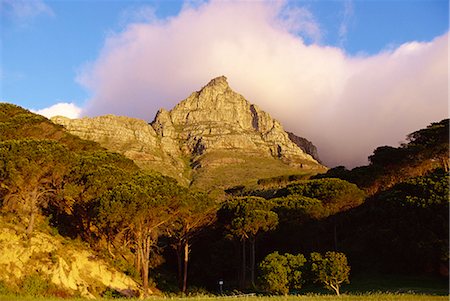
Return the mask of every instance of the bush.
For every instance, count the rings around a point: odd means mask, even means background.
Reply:
[[[302,268],[306,261],[305,257],[302,254],[294,255],[286,253],[287,254],[282,255],[277,252],[275,252],[266,256],[266,257],[260,264],[261,275],[260,280],[263,288],[269,292],[275,294],[287,294],[290,289],[300,289],[303,283],[302,274]]]
[[[109,287],[108,286],[102,294],[102,297],[105,298],[113,299],[114,298],[122,298],[123,296],[120,292],[112,288]]]
[[[40,296],[45,296],[49,287],[48,281],[40,275],[36,273],[32,274],[24,277],[23,281],[22,282],[22,290],[23,294],[35,297]]]
[[[2,281],[0,281],[0,295],[8,295],[12,293],[8,286]]]

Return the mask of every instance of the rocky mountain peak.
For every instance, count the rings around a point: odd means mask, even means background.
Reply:
[[[202,90],[206,88],[210,88],[224,91],[228,89],[229,87],[226,77],[222,75],[211,80]]]
[[[234,170],[244,170],[242,176],[224,180],[226,185],[239,184],[239,179],[247,179],[247,173],[253,176],[264,177],[291,172],[303,172],[307,170],[316,170],[325,168],[307,151],[313,147],[302,148],[303,144],[289,136],[280,123],[258,107],[247,100],[229,86],[225,75],[213,79],[206,85],[180,102],[171,110],[160,109],[151,124],[120,118],[111,121],[109,116],[75,120],[58,119],[53,121],[64,125],[70,132],[84,138],[95,140],[110,149],[121,152],[144,168],[154,169],[171,176],[186,184],[199,183],[208,187],[214,184],[204,184],[212,179],[223,179],[219,172],[226,166]],[[212,177],[210,173],[217,175]]]
[[[153,128],[163,136],[169,136],[177,141],[183,141],[182,150],[184,154],[197,156],[211,151],[224,150],[234,150],[256,152],[263,155],[283,160],[289,163],[300,162],[310,161],[317,165],[317,161],[291,141],[279,122],[274,119],[268,114],[249,102],[241,95],[232,90],[229,86],[225,75],[213,79],[199,91],[194,93],[174,107],[171,111],[160,111],[152,123]]]

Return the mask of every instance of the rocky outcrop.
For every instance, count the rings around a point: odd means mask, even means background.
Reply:
[[[102,290],[109,288],[120,292],[126,296],[140,295],[139,285],[133,279],[110,266],[106,261],[99,258],[88,249],[73,245],[69,240],[36,231],[29,240],[13,226],[9,227],[2,225],[0,229],[0,280],[9,285],[20,283],[21,279],[37,272],[42,277],[58,287],[86,298],[95,298]]]
[[[287,132],[289,139],[299,147],[306,153],[310,155],[317,161],[321,163],[316,146],[310,141],[305,138],[301,137],[298,136],[291,132]]]
[[[140,166],[147,169],[153,169],[177,179],[187,185],[192,184],[202,177],[211,177],[211,173],[205,171],[206,167],[221,173],[219,166],[246,166],[253,170],[252,176],[256,176],[257,172],[265,169],[269,172],[272,162],[280,174],[283,169],[279,162],[286,165],[286,171],[295,172],[296,167],[302,171],[321,169],[325,168],[310,154],[318,154],[312,150],[313,145],[303,149],[296,144],[278,121],[255,105],[250,103],[241,95],[233,91],[228,84],[226,77],[222,76],[212,80],[200,90],[193,93],[170,110],[160,109],[151,124],[137,119],[109,115],[94,118],[70,119],[59,117],[51,119],[57,123],[62,124],[68,131],[85,139],[94,140],[109,149],[119,152],[132,159]]]

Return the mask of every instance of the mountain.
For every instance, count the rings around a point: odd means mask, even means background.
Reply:
[[[60,117],[52,118],[54,122],[62,125],[71,133],[85,139],[96,141],[106,148],[119,152],[132,159],[142,168],[156,170],[173,177],[183,184],[209,189],[219,189],[235,185],[255,183],[257,179],[288,174],[316,173],[327,169],[301,148],[283,128],[279,122],[253,104],[249,103],[243,96],[235,92],[229,87],[226,77],[222,76],[212,80],[200,90],[192,94],[169,111],[160,108],[151,124],[132,118],[109,115],[91,118],[71,119]],[[315,147],[311,144],[308,148],[314,151]],[[317,152],[312,153],[317,159]]]

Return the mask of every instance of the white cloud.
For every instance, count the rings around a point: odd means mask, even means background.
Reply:
[[[315,19],[312,13],[307,9],[303,7],[284,7],[280,12],[279,16],[280,20],[284,27],[290,32],[306,38],[311,40],[315,43],[321,42],[322,36],[322,32],[318,23]]]
[[[122,12],[120,16],[119,17],[119,23],[122,25],[127,25],[128,23],[137,22],[153,22],[157,20],[155,7],[148,5],[144,5],[142,6],[134,7],[130,7]]]
[[[79,118],[81,115],[81,108],[80,108],[73,103],[69,103],[61,102],[63,103],[58,103],[47,108],[42,109],[38,110],[30,110],[36,113],[42,115],[48,118],[50,118],[56,116],[62,116],[73,119],[75,118]]]
[[[350,167],[364,163],[375,147],[387,144],[394,145],[403,140],[406,134],[447,116],[448,78],[448,33],[428,43],[411,42],[373,56],[350,57],[339,48],[304,44],[303,39],[292,33],[291,28],[301,28],[305,22],[313,24],[312,19],[305,14],[289,20],[290,25],[286,27],[286,19],[280,19],[285,7],[278,2],[212,1],[195,7],[186,6],[178,16],[160,22],[131,24],[122,32],[108,37],[97,60],[86,67],[77,79],[93,94],[83,112],[88,115],[112,113],[137,117],[151,121],[159,107],[170,108],[216,76],[226,75],[232,88],[282,122],[286,128],[313,141],[318,147],[323,160],[329,165],[343,164]]]
[[[347,39],[348,30],[352,19],[354,14],[353,1],[351,0],[344,0],[343,5],[342,20],[339,27],[338,38],[339,36],[339,45],[342,46],[344,45]]]
[[[5,14],[16,21],[21,22],[26,22],[31,19],[35,18],[36,16],[41,15],[54,16],[53,10],[46,4],[41,0],[0,0],[1,12]]]

